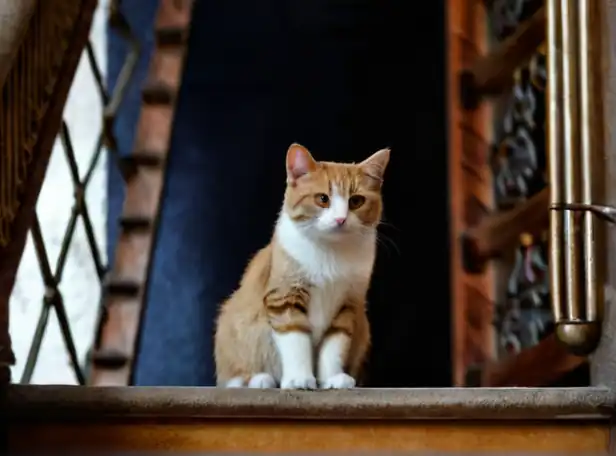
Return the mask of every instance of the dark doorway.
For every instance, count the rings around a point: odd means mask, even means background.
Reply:
[[[188,59],[176,117],[162,220],[135,378],[138,385],[213,385],[212,339],[213,319],[219,303],[235,288],[249,256],[268,241],[282,198],[284,183],[284,155],[289,144],[296,140],[312,150],[316,158],[332,161],[358,161],[379,148],[391,146],[393,156],[386,178],[384,235],[370,297],[370,315],[373,326],[373,349],[368,377],[370,386],[406,387],[451,385],[450,350],[447,165],[445,95],[445,8],[443,2],[319,0],[214,1],[197,0]],[[135,7],[129,2],[122,5],[142,34],[151,34],[152,0]],[[136,106],[127,106],[123,113],[125,127],[118,130],[122,149],[129,151],[133,141],[129,127],[136,118]],[[114,237],[120,185],[116,175],[110,176],[110,242]],[[110,36],[109,71],[111,82],[118,75],[123,48]]]

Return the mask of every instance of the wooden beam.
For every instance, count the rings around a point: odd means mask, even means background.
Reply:
[[[500,453],[523,452],[562,454],[606,454],[609,443],[609,421],[579,421],[581,420],[539,422],[517,420],[506,422],[415,421],[390,421],[378,420],[345,422],[341,421],[307,420],[282,421],[278,420],[205,420],[186,419],[175,421],[152,421],[130,422],[50,423],[44,424],[24,423],[8,425],[8,452],[22,453],[107,452],[125,452],[200,453],[229,451],[252,453],[279,452],[283,453],[342,451],[353,453],[373,451],[377,454],[389,451],[451,452],[457,454],[474,451],[491,451]]]
[[[500,212],[486,216],[480,223],[466,231],[461,237],[462,249],[462,259],[465,270],[469,273],[482,273],[489,260],[499,256],[507,249],[519,243],[519,238],[522,233],[538,234],[549,226],[549,188],[547,187],[509,211]]]
[[[472,338],[468,337],[468,309],[473,296],[469,295],[469,278],[473,283],[473,288],[479,291],[490,300],[493,288],[492,274],[488,273],[481,277],[470,277],[462,267],[462,254],[459,237],[486,205],[490,209],[493,191],[490,180],[480,178],[489,175],[488,155],[482,152],[484,145],[491,143],[490,124],[490,106],[484,104],[481,108],[473,111],[465,111],[460,105],[458,74],[466,65],[487,49],[487,20],[485,8],[479,0],[448,0],[447,28],[448,52],[448,101],[450,117],[449,126],[449,175],[451,252],[450,259],[452,330],[452,355],[453,385],[463,386],[468,359],[475,359],[475,353],[485,352],[486,347],[474,346]],[[491,317],[487,323],[491,326]]]
[[[529,20],[520,25],[516,31],[498,46],[485,56],[479,58],[470,68],[463,70],[460,74],[460,99],[465,109],[475,109],[483,98],[501,94],[512,82],[514,71],[530,57],[545,39],[546,33],[546,11],[543,5]]]
[[[552,333],[535,346],[526,349],[500,362],[489,363],[482,370],[482,387],[538,387],[547,386],[556,381],[565,374],[577,368],[587,361],[586,358],[572,355],[562,343],[560,343]]]

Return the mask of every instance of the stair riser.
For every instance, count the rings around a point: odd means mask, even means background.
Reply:
[[[89,423],[11,423],[9,431],[9,448],[13,451],[59,450],[64,451],[78,450],[117,451],[129,450],[154,451],[320,451],[326,450],[343,451],[397,450],[410,451],[530,451],[596,454],[606,452],[609,444],[609,423],[605,421],[542,421],[538,422],[518,421],[482,422],[442,421],[297,421],[230,420],[153,421],[119,420]]]

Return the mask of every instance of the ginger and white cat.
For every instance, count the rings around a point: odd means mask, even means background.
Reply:
[[[356,385],[370,346],[370,330],[366,312],[366,299],[376,254],[377,229],[382,213],[381,188],[390,153],[389,149],[382,149],[359,164],[317,162],[305,147],[293,143],[288,150],[286,159],[287,183],[283,206],[270,244],[258,252],[247,266],[239,287],[221,307],[215,335],[215,356],[218,386],[235,387],[299,389],[332,388],[351,388]]]

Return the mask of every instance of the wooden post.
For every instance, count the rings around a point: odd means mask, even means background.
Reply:
[[[448,16],[449,131],[449,165],[451,244],[452,332],[453,382],[455,386],[464,386],[468,365],[485,362],[491,357],[490,350],[492,343],[493,280],[491,271],[472,275],[464,272],[460,238],[467,228],[476,224],[492,204],[492,185],[490,171],[487,161],[488,156],[490,107],[485,103],[473,110],[463,110],[459,81],[460,73],[474,62],[478,56],[487,54],[487,22],[485,5],[479,0],[448,0]]]

